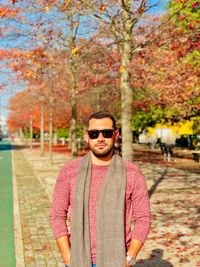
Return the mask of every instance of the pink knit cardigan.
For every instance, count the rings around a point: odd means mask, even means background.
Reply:
[[[126,191],[125,210],[125,219],[126,249],[130,244],[131,238],[137,239],[144,243],[148,234],[150,225],[151,218],[149,198],[145,180],[143,175],[137,165],[131,162],[125,161],[127,173]],[[67,212],[71,221],[73,218],[73,201],[76,178],[77,178],[77,173],[80,163],[81,158],[67,162],[61,170],[56,182],[50,214],[52,227],[55,238],[57,238],[66,235],[70,238],[70,231],[66,224]],[[91,187],[89,201],[89,219],[90,225],[91,247],[91,254],[92,262],[96,263],[96,210],[98,195],[100,189],[106,172],[109,166],[99,166],[93,165],[92,170]]]

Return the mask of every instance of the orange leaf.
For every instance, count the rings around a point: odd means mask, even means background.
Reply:
[[[104,12],[106,7],[105,5],[101,5],[99,8],[99,10],[100,12]]]

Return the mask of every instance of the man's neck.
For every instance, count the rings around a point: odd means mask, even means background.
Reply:
[[[112,159],[113,153],[112,153],[105,157],[100,158],[96,157],[91,151],[92,159],[92,164],[100,166],[104,166],[109,165]]]

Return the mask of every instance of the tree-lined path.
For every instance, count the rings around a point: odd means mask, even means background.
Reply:
[[[12,157],[11,150],[12,148],[10,143],[6,141],[0,143],[0,266],[5,267],[15,267],[15,256],[14,241],[14,237],[13,208],[13,197],[12,174]]]
[[[9,97],[8,127],[10,132],[22,135],[29,139],[40,138],[42,156],[44,152],[44,132],[49,134],[49,149],[52,150],[52,137],[66,137],[70,140],[69,145],[73,156],[77,156],[78,150],[78,140],[86,124],[88,115],[97,110],[107,109],[116,117],[118,126],[121,130],[122,156],[127,159],[132,160],[133,156],[133,132],[136,137],[149,126],[153,127],[158,123],[172,125],[178,124],[190,120],[192,124],[194,134],[199,133],[199,92],[200,88],[199,71],[199,17],[200,3],[194,0],[161,1],[151,0],[102,1],[86,0],[47,0],[41,1],[19,0],[2,0],[0,4],[0,22],[2,26],[0,33],[0,93],[3,105]],[[176,137],[184,133],[175,132]],[[166,9],[163,7],[166,1]]]
[[[199,150],[198,139],[200,132],[200,80],[199,21],[200,2],[195,0],[125,0],[121,1],[79,0],[0,0],[0,135],[7,136],[7,129],[1,127],[2,115],[6,117],[9,135],[29,145],[30,149],[17,144],[16,140],[12,147],[9,142],[0,142],[0,267],[64,266],[51,232],[49,217],[49,210],[54,186],[60,167],[68,159],[65,155],[76,157],[85,144],[82,138],[87,127],[87,117],[93,112],[106,109],[113,114],[117,121],[117,126],[120,130],[123,159],[136,160],[145,174],[151,199],[153,218],[152,230],[140,256],[144,261],[139,263],[140,266],[181,267],[189,267],[200,266],[199,240],[199,191],[199,164],[189,169],[185,166],[178,170],[172,161],[169,165],[163,163],[163,157],[151,151],[140,161],[140,153],[133,144],[141,133],[145,133],[146,142],[155,144],[156,140],[166,136],[161,142],[174,143],[182,138],[182,134],[194,135],[194,148]],[[55,146],[67,141],[66,152],[54,155]],[[158,127],[154,137],[151,131],[154,126]],[[191,125],[179,131],[187,122]],[[36,145],[41,146],[37,151]]]

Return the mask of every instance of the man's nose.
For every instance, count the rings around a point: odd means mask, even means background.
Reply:
[[[105,140],[105,137],[104,139],[103,135],[101,131],[98,137],[98,140],[102,141],[100,140]]]

